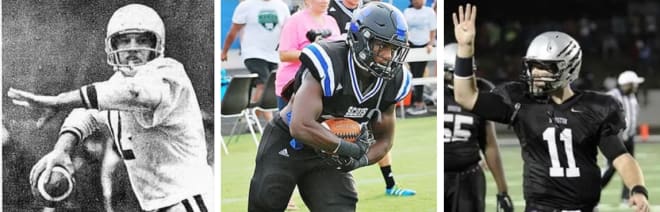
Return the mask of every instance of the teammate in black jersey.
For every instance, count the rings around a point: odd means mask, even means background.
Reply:
[[[313,43],[304,48],[300,57],[302,65],[292,85],[286,88],[283,96],[289,99],[288,105],[266,126],[257,154],[255,171],[251,180],[248,211],[283,211],[296,184],[305,203],[311,211],[355,211],[357,200],[357,194],[352,176],[349,171],[378,161],[391,149],[395,122],[395,103],[404,98],[411,88],[411,74],[401,68],[408,50],[407,43],[407,26],[402,14],[399,10],[388,4],[374,2],[357,11],[351,23],[347,41]],[[332,117],[343,117],[352,119],[364,125],[363,133],[355,143],[345,141],[326,130],[319,122]],[[303,143],[301,147],[292,143]]]
[[[565,33],[553,31],[540,34],[530,44],[523,60],[525,65],[522,82],[507,83],[491,92],[478,92],[472,68],[472,60],[474,49],[476,7],[468,4],[464,10],[462,6],[453,15],[455,35],[458,45],[454,83],[455,101],[464,108],[486,119],[508,124],[512,126],[520,141],[524,166],[524,178],[523,187],[526,204],[526,211],[560,211],[564,210],[593,211],[600,199],[600,171],[597,164],[598,149],[609,159],[613,161],[624,182],[631,190],[630,203],[639,211],[648,211],[649,207],[643,175],[638,164],[625,149],[617,134],[625,126],[620,104],[609,96],[595,92],[574,90],[568,85],[578,77],[580,69],[582,53],[579,44],[571,37]]]
[[[342,35],[347,34],[354,11],[359,7],[362,6],[362,0],[330,0],[328,11],[328,15],[332,16],[335,19],[339,26],[338,26]]]
[[[451,43],[444,47],[444,102],[444,185],[444,211],[450,212],[473,211],[484,211],[486,187],[484,174],[479,163],[482,152],[495,180],[498,192],[497,196],[498,211],[513,212],[512,202],[507,193],[507,186],[498,147],[493,123],[462,109],[454,100],[453,89],[453,72],[455,68],[456,43]],[[480,89],[487,90],[494,88],[493,84],[482,78],[478,78],[477,85]]]

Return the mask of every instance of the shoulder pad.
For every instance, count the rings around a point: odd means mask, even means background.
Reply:
[[[300,58],[301,62],[320,83],[322,87],[324,96],[332,96],[333,92],[335,89],[337,83],[335,78],[335,68],[333,63],[332,58],[327,50],[321,45],[317,43],[313,43],[303,48]]]
[[[400,101],[406,97],[409,93],[411,89],[412,85],[412,74],[405,68],[403,68],[403,69],[394,80],[395,81],[395,85],[399,85],[396,95],[395,100],[396,102]]]

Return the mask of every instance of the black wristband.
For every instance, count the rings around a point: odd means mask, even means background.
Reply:
[[[360,149],[358,145],[354,143],[349,142],[342,139],[338,145],[337,149],[336,149],[335,153],[342,156],[346,156],[354,158],[359,158],[360,156]]]
[[[638,185],[634,186],[631,190],[631,197],[632,195],[633,194],[638,193],[643,194],[648,200],[648,192],[646,188],[644,186],[640,185]]]
[[[462,58],[457,56],[455,62],[455,66],[454,75],[460,77],[469,77],[473,75],[473,59],[472,57],[468,58]]]

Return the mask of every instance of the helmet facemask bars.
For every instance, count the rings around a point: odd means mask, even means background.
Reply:
[[[400,11],[386,4],[380,3],[369,3],[355,14],[350,26],[348,37],[347,41],[353,53],[353,57],[356,65],[362,69],[367,71],[374,76],[388,80],[393,79],[401,69],[409,50],[407,42],[407,25]],[[391,54],[391,58],[378,58],[387,62],[381,63],[376,62],[376,58],[384,54],[380,51],[392,51],[384,55]]]
[[[579,44],[570,36],[562,32],[551,31],[543,33],[537,36],[530,44],[526,55],[523,59],[523,70],[521,79],[528,84],[530,93],[535,96],[544,96],[550,93],[565,87],[578,78],[581,65],[581,59],[582,53]],[[533,73],[534,68],[547,71],[551,74],[547,76],[534,76]],[[543,86],[539,86],[539,82],[543,82]]]

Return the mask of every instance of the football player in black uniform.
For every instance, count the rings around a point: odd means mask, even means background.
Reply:
[[[347,34],[348,28],[353,17],[353,12],[359,7],[363,6],[362,0],[331,0],[328,11],[328,15],[332,16],[336,21],[343,36]],[[400,197],[408,197],[416,195],[416,190],[401,187],[396,183],[392,169],[392,159],[391,154],[389,151],[378,163],[380,170],[385,182],[385,194],[389,196]]]
[[[302,64],[293,84],[286,89],[283,96],[289,98],[288,105],[266,126],[256,157],[256,166],[251,182],[249,196],[249,211],[283,211],[296,184],[303,200],[311,211],[355,211],[357,200],[357,194],[352,176],[349,171],[378,161],[391,149],[395,122],[395,103],[404,98],[411,88],[411,73],[402,70],[402,64],[408,51],[407,42],[407,25],[401,12],[389,4],[379,3],[370,3],[356,12],[350,26],[347,41],[313,43],[304,48],[300,57]],[[348,142],[336,136],[322,126],[319,121],[333,117],[342,117],[349,118],[363,124],[363,132],[355,143]],[[300,150],[289,144],[293,139],[303,144]]]
[[[627,152],[617,134],[625,126],[620,104],[610,96],[594,92],[573,90],[569,84],[577,78],[580,70],[582,53],[579,44],[571,37],[565,33],[552,31],[539,34],[529,45],[524,61],[523,82],[506,83],[491,92],[478,92],[475,82],[472,65],[474,50],[476,7],[468,4],[464,10],[462,5],[453,15],[454,30],[458,45],[454,83],[455,100],[462,107],[486,119],[508,124],[512,126],[520,141],[524,166],[524,175],[523,189],[526,202],[526,211],[593,211],[600,199],[600,170],[597,164],[598,149],[614,164],[624,182],[631,190],[630,203],[639,211],[649,211],[649,206],[642,171],[634,158]]]
[[[444,106],[444,179],[445,187],[444,212],[476,211],[484,212],[486,187],[484,174],[479,163],[481,156],[480,152],[483,152],[486,161],[496,183],[498,191],[497,198],[498,211],[513,212],[512,202],[507,193],[507,186],[500,155],[493,123],[462,109],[454,100],[453,89],[453,72],[455,68],[455,60],[457,47],[455,42],[444,47]],[[493,84],[482,78],[478,78],[477,85],[481,90],[490,90],[494,88]]]
[[[347,34],[354,11],[359,7],[362,6],[362,0],[330,0],[328,11],[328,15],[332,16],[336,21],[342,35]]]

